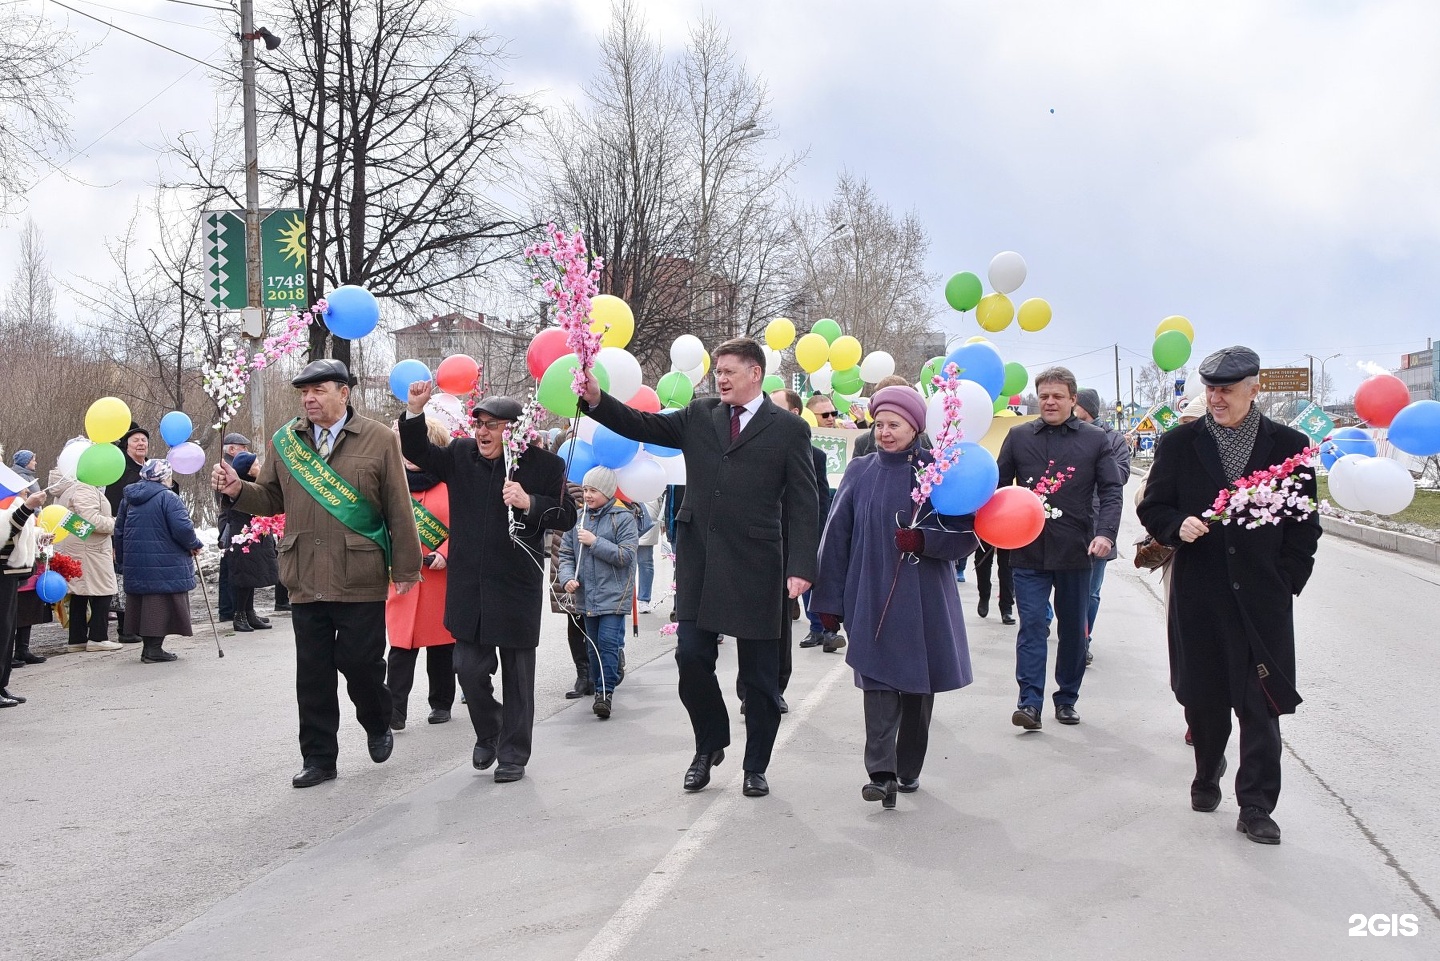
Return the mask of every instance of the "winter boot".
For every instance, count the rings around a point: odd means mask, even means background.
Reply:
[[[241,610],[237,609],[234,615],[233,622],[233,628],[236,633],[241,633],[252,632],[256,629],[249,623],[247,613]]]
[[[177,654],[163,650],[163,637],[156,637],[142,636],[143,647],[141,658],[142,662],[153,663],[173,661],[177,659]]]

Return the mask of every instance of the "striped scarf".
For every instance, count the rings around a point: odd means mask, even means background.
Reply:
[[[1252,404],[1250,411],[1236,428],[1228,428],[1217,424],[1210,413],[1205,416],[1204,423],[1216,442],[1226,476],[1232,483],[1244,475],[1257,438],[1261,415],[1257,407]]]

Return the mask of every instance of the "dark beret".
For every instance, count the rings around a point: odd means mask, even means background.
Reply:
[[[333,381],[345,386],[352,386],[354,382],[345,364],[335,359],[321,359],[308,364],[291,382],[293,387],[299,387]]]
[[[1260,362],[1257,352],[1242,346],[1232,346],[1217,351],[1206,357],[1199,367],[1199,374],[1204,385],[1216,387],[1231,385],[1250,377],[1257,376],[1260,369]]]
[[[249,447],[251,443],[249,439],[243,435],[235,432],[232,432],[225,435],[223,439],[223,444],[227,446],[234,445]]]
[[[472,412],[472,418],[483,412],[496,419],[508,421],[514,421],[519,419],[523,410],[522,404],[512,398],[504,396],[487,396],[476,405]]]

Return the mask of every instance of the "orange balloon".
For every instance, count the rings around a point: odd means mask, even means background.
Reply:
[[[1045,521],[1044,508],[1039,496],[1027,488],[1012,486],[997,490],[990,500],[978,510],[975,516],[974,531],[985,542],[1001,549],[1018,549],[1031,543],[1041,534]]]

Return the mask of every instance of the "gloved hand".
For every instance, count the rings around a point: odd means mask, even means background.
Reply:
[[[830,633],[835,633],[839,631],[841,624],[841,618],[837,615],[825,613],[819,615],[823,630]]]
[[[899,528],[895,533],[895,545],[902,553],[919,554],[923,551],[924,545],[923,532],[917,528]]]

